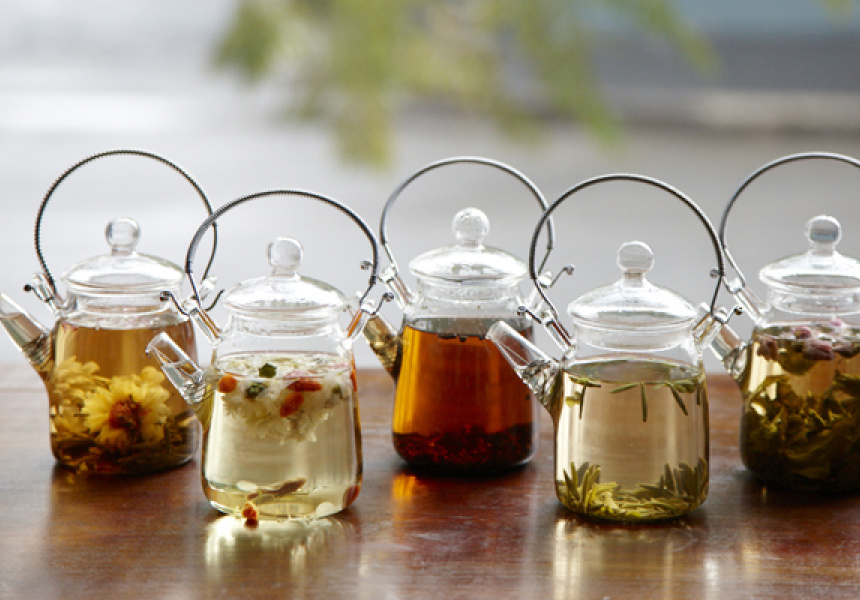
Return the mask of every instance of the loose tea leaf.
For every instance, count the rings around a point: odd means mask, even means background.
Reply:
[[[860,377],[856,374],[860,369],[855,348],[860,352],[860,337],[857,330],[827,326],[775,329],[753,335],[755,352],[751,349],[749,373],[763,373],[760,380],[750,380],[745,383],[744,408],[741,424],[741,452],[746,466],[760,477],[775,485],[803,490],[845,491],[860,488]]]
[[[563,479],[556,482],[558,497],[565,506],[588,516],[621,521],[646,521],[672,518],[687,513],[704,501],[708,491],[708,470],[706,461],[700,457],[695,468],[683,462],[673,469],[668,463],[664,467],[664,475],[655,484],[640,484],[632,489],[626,489],[616,482],[600,482],[601,466],[586,463],[578,469],[572,462],[569,470],[563,472]]]

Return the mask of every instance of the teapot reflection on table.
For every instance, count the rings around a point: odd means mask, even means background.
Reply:
[[[494,321],[503,319],[523,335],[530,338],[532,327],[528,319],[516,316],[515,308],[534,299],[523,299],[519,287],[526,274],[526,264],[508,252],[483,244],[490,228],[486,214],[474,207],[459,211],[452,221],[456,244],[433,249],[414,258],[408,265],[418,284],[413,292],[399,276],[397,265],[387,241],[386,222],[393,203],[408,184],[432,169],[457,163],[473,163],[494,167],[516,177],[536,198],[542,211],[547,205],[541,194],[527,178],[507,165],[478,157],[457,157],[429,164],[406,180],[390,196],[380,221],[380,240],[392,263],[380,276],[403,311],[403,322],[399,332],[379,315],[371,318],[364,332],[369,344],[396,383],[392,423],[393,443],[398,454],[411,466],[440,473],[485,474],[510,469],[530,461],[538,446],[538,409],[526,386],[515,375],[485,334]]]
[[[4,294],[0,294],[0,322],[11,339],[42,378],[49,400],[51,450],[59,464],[77,471],[104,474],[135,474],[161,470],[185,463],[193,456],[199,441],[199,429],[187,403],[167,385],[155,362],[145,356],[144,347],[155,334],[167,331],[185,351],[194,354],[195,342],[191,323],[184,314],[159,300],[164,289],[178,294],[184,275],[179,267],[161,258],[136,252],[141,230],[132,218],[113,219],[105,229],[110,252],[78,262],[61,277],[68,293],[63,297],[44,259],[41,246],[41,227],[45,208],[60,183],[82,166],[102,157],[121,155],[139,156],[154,159],[178,172],[195,188],[210,215],[211,206],[198,184],[181,168],[158,155],[138,150],[113,150],[88,157],[67,170],[51,187],[39,209],[35,229],[36,250],[42,270],[25,289],[35,292],[57,319],[51,328],[44,326]]]
[[[697,310],[676,292],[651,284],[646,275],[653,265],[653,253],[646,244],[636,241],[622,244],[616,260],[623,276],[616,283],[593,289],[572,302],[567,310],[575,325],[572,335],[563,327],[535,269],[534,246],[543,223],[561,203],[582,189],[615,180],[645,183],[669,192],[693,210],[709,232],[719,264],[711,275],[722,274],[722,257],[716,233],[704,213],[685,195],[660,181],[636,175],[608,175],[588,180],[570,189],[546,210],[535,231],[530,256],[530,275],[548,308],[538,314],[519,309],[541,322],[564,353],[560,360],[553,359],[502,321],[494,324],[488,335],[551,416],[555,428],[555,493],[564,506],[586,516],[623,521],[647,521],[671,518],[688,513],[706,500],[709,483],[708,400],[702,354],[728,320],[726,310],[714,308],[719,282],[710,306]]]
[[[200,225],[189,247],[185,268],[193,287],[192,260],[201,237],[221,215],[246,202],[268,196],[311,198],[336,208],[350,217],[370,240],[374,260],[361,266],[373,269],[358,310],[345,331],[338,321],[348,304],[345,296],[332,285],[298,274],[304,252],[298,240],[279,237],[267,246],[271,274],[243,281],[224,293],[222,301],[229,316],[223,329],[217,325],[195,295],[180,304],[183,311],[189,314],[213,344],[212,364],[203,370],[166,333],[155,337],[145,350],[159,361],[166,375],[196,412],[204,427],[202,475],[204,493],[212,506],[223,512],[240,514],[252,523],[262,518],[290,519],[324,517],[341,511],[355,501],[362,483],[363,466],[354,356],[351,346],[372,313],[364,301],[376,281],[377,247],[373,234],[359,216],[337,201],[321,195],[297,190],[274,190],[240,198],[221,207]]]

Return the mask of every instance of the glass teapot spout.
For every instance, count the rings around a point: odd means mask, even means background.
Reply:
[[[212,401],[214,390],[204,371],[165,333],[160,333],[151,340],[145,349],[146,355],[158,361],[167,378],[180,394],[190,405],[206,430],[211,420]]]
[[[383,367],[397,383],[399,375],[402,357],[402,338],[395,328],[385,319],[377,313],[369,317],[363,330],[364,335],[371,349],[377,357]]]
[[[506,323],[498,320],[489,330],[487,336],[497,347],[516,373],[529,388],[541,404],[551,412],[552,388],[560,367],[558,361],[550,357]]]
[[[732,314],[740,314],[740,307],[736,307],[731,312],[721,306],[712,313],[707,304],[701,304],[699,308],[700,317],[693,328],[693,334],[696,345],[700,351],[709,348],[720,361],[735,381],[739,383],[745,369],[747,344],[727,324]]]
[[[44,372],[51,360],[53,347],[50,331],[5,294],[0,294],[0,321],[9,337],[24,355],[32,366],[40,373]]]

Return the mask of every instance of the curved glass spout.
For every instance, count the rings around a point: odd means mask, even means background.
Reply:
[[[378,314],[373,314],[368,320],[363,332],[369,346],[379,360],[384,369],[389,373],[396,382],[398,380],[402,358],[402,340],[400,335],[388,321]]]
[[[723,308],[718,309],[715,314],[711,314],[709,306],[702,303],[699,308],[700,317],[693,329],[693,334],[696,345],[701,351],[708,346],[735,381],[739,381],[743,375],[746,365],[746,351],[747,345],[727,323],[732,313]],[[739,313],[740,309],[736,307],[734,314]]]
[[[49,330],[36,320],[20,306],[4,294],[0,294],[0,322],[12,341],[21,351],[33,367],[41,373],[46,369],[51,359],[53,346]]]
[[[547,355],[503,321],[498,321],[489,330],[487,336],[499,349],[501,353],[517,374],[529,388],[540,403],[552,413],[551,403],[552,399],[552,388],[559,370],[559,363]]]
[[[194,363],[186,353],[165,333],[160,333],[151,340],[145,349],[145,353],[159,362],[164,373],[173,386],[177,389],[184,399],[189,403],[206,430],[211,420],[212,401],[214,390],[204,371]]]

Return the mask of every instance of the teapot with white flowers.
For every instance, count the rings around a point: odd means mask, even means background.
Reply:
[[[194,289],[193,258],[201,238],[219,217],[236,207],[256,199],[272,196],[284,199],[312,199],[337,209],[353,220],[370,241],[373,261],[364,261],[361,267],[372,270],[368,284],[356,311],[341,292],[330,284],[299,274],[304,251],[297,239],[282,237],[270,242],[266,253],[271,273],[242,281],[224,293],[222,300],[229,317],[224,327],[218,325],[195,294],[183,302],[167,291],[166,295],[199,326],[213,346],[211,365],[202,369],[165,332],[153,338],[146,352],[158,359],[166,375],[196,412],[204,427],[202,475],[204,493],[213,507],[254,521],[261,518],[290,519],[323,517],[341,511],[355,501],[361,487],[363,468],[355,366],[352,344],[373,312],[367,297],[376,280],[377,246],[373,234],[361,218],[345,205],[325,196],[301,190],[274,190],[242,197],[222,206],[200,225],[187,251],[186,271]],[[345,312],[353,314],[344,328],[338,319]]]

